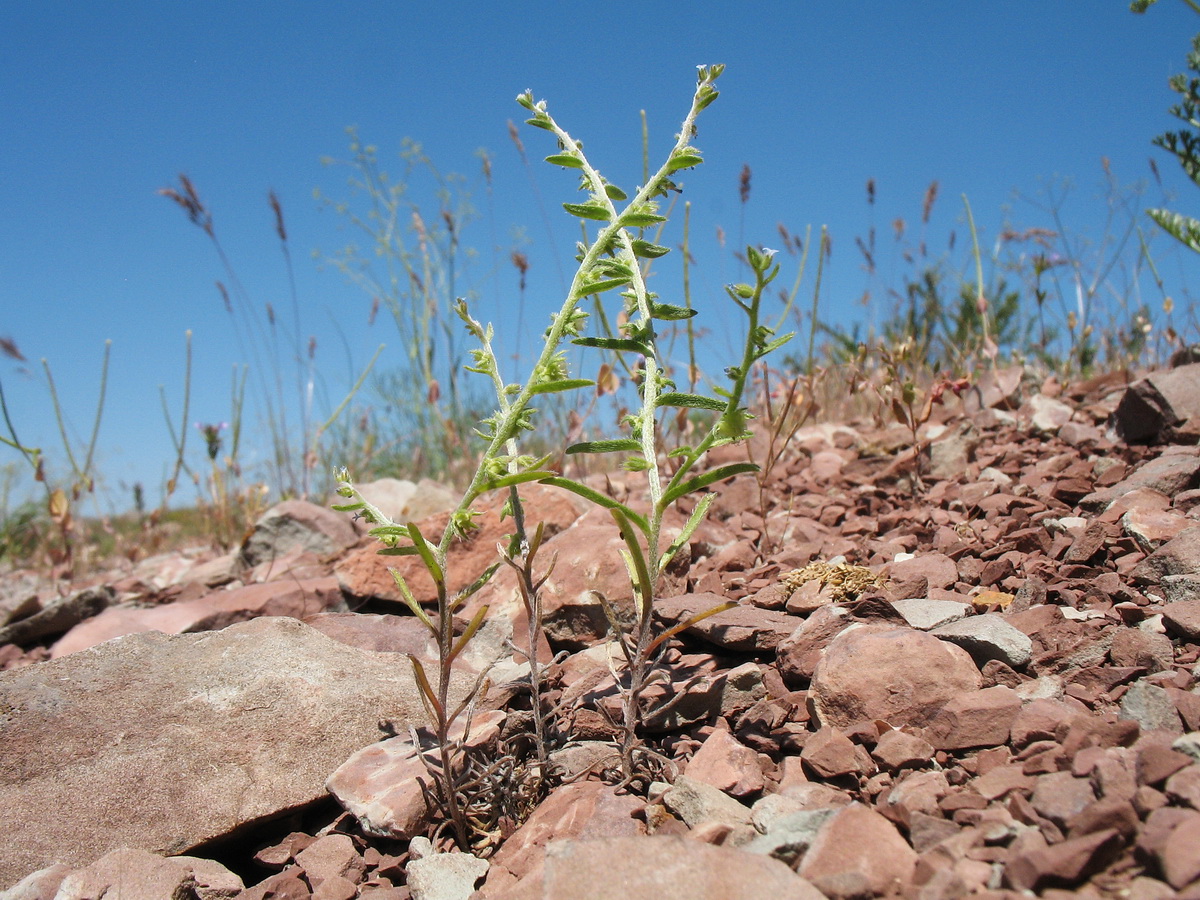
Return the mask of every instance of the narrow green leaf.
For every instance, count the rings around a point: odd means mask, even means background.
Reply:
[[[368,535],[374,537],[409,537],[409,532],[406,526],[394,525],[386,525],[376,527],[368,531]]]
[[[575,154],[561,153],[545,157],[545,162],[569,168],[583,169],[583,162]]]
[[[716,498],[716,494],[710,493],[701,497],[680,534],[671,544],[663,555],[662,565],[663,569],[669,564],[676,554],[690,539],[699,525],[704,520],[711,505]]]
[[[642,342],[631,339],[591,337],[580,337],[572,340],[572,343],[581,346],[621,352],[631,352],[649,355],[649,350]]]
[[[625,439],[612,439],[581,442],[570,445],[566,450],[566,454],[589,453],[597,453],[639,451],[642,445],[636,440],[631,438]]]
[[[695,394],[672,392],[660,394],[658,401],[660,406],[693,408],[719,411],[723,411],[728,403],[715,399]]]
[[[581,289],[581,296],[591,296],[624,286],[630,283],[628,278],[616,278],[602,280],[585,284]]]
[[[532,118],[525,121],[525,124],[545,130],[552,131],[554,126],[547,120],[542,118]]]
[[[667,174],[671,174],[682,169],[694,167],[703,163],[703,157],[696,151],[690,151],[685,149],[672,156],[668,162]]]
[[[654,586],[651,581],[648,564],[645,553],[629,520],[619,509],[611,508],[610,512],[619,529],[629,553],[629,560],[636,575],[635,582],[642,601],[639,605],[640,618],[644,622],[649,619],[652,606]]]
[[[697,310],[670,304],[652,303],[650,306],[651,316],[656,319],[666,321],[676,321],[689,319],[697,315]]]
[[[430,631],[436,637],[437,629],[429,616],[415,598],[402,575],[394,569],[388,569],[401,593],[403,601],[410,610]]]
[[[419,555],[416,547],[409,545],[404,546],[382,548],[377,551],[377,555],[396,556],[408,556]]]
[[[502,559],[497,561],[484,570],[484,572],[470,585],[459,593],[451,604],[452,610],[459,608],[469,598],[488,583],[502,563]]]
[[[539,384],[533,387],[531,391],[532,394],[541,394],[561,392],[581,388],[594,386],[595,382],[588,379],[565,379]]]
[[[631,228],[636,228],[645,227],[667,221],[667,217],[650,213],[628,212],[621,216],[619,222],[622,227]]]
[[[609,199],[619,202],[627,199],[627,194],[617,186],[606,182],[604,186],[605,193]]]
[[[483,605],[476,613],[462,634],[457,640],[451,650],[447,661],[452,662],[457,655],[462,651],[471,639],[477,633],[485,618],[489,608],[487,605]]]
[[[541,483],[562,488],[578,495],[603,508],[619,510],[644,533],[648,533],[649,527],[645,518],[639,515],[623,504],[581,483],[562,477],[545,478]]]
[[[445,575],[436,558],[432,549],[423,536],[415,523],[411,523],[408,527],[409,534],[416,550],[435,583],[441,586],[445,584]]]
[[[636,239],[632,241],[632,248],[635,256],[642,258],[658,258],[663,256],[670,252],[670,248],[643,240]]]
[[[789,342],[795,336],[795,332],[790,332],[765,345],[762,349],[757,352],[756,356],[760,358],[765,356]]]
[[[663,495],[658,504],[660,508],[664,509],[676,499],[737,475],[745,473],[758,471],[759,467],[753,463],[746,462],[725,465],[690,479],[670,489]]]
[[[366,504],[362,501],[357,503],[340,505],[330,505],[332,510],[340,512],[354,512],[364,508]],[[5,443],[9,443],[6,439]]]
[[[490,491],[539,480],[559,474],[552,470],[530,470],[521,472],[508,474],[488,481],[485,489]]]
[[[604,207],[596,203],[581,204],[563,203],[563,207],[568,213],[584,219],[606,222],[610,221],[610,212]]]

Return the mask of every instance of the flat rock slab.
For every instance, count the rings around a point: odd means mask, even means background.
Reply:
[[[365,651],[342,644],[291,618],[267,617],[202,634],[172,636],[156,633],[131,635],[37,666],[0,673],[0,890],[31,872],[58,862],[78,868],[121,846],[177,855],[250,822],[300,807],[326,796],[325,779],[355,751],[381,738],[380,721],[423,723],[425,718],[416,688],[394,655]]]

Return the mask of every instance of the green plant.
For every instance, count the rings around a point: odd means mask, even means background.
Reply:
[[[0,442],[17,451],[27,461],[35,480],[43,486],[45,497],[45,513],[54,525],[57,541],[48,543],[46,548],[54,564],[62,564],[68,577],[73,573],[78,547],[76,513],[75,506],[82,496],[93,492],[95,484],[94,458],[105,402],[111,341],[106,341],[99,383],[97,405],[91,433],[86,446],[77,454],[67,433],[67,427],[50,366],[46,358],[41,361],[65,457],[70,467],[70,476],[61,480],[55,479],[47,470],[43,449],[24,445],[19,438],[5,399],[2,382],[0,382],[0,412],[7,435],[0,434]],[[20,360],[24,359],[10,339],[4,339],[3,352]],[[36,524],[36,518],[24,517],[24,527]]]
[[[409,658],[433,725],[440,763],[431,769],[436,797],[462,847],[470,847],[472,834],[462,800],[462,744],[451,739],[452,726],[470,709],[483,686],[482,676],[458,698],[451,697],[453,664],[485,622],[488,607],[482,605],[458,634],[453,617],[504,561],[518,570],[533,629],[539,626],[537,594],[546,576],[534,574],[533,559],[541,543],[541,529],[528,536],[518,486],[536,480],[570,490],[611,511],[621,533],[637,609],[633,622],[625,625],[613,610],[614,630],[627,664],[622,683],[624,734],[620,755],[627,783],[640,771],[638,729],[646,713],[641,700],[669,638],[700,619],[727,608],[724,604],[659,633],[652,618],[657,584],[666,565],[687,542],[712,502],[712,494],[701,496],[681,534],[664,547],[663,520],[670,505],[734,475],[757,469],[752,463],[735,463],[699,473],[696,468],[708,450],[748,437],[741,400],[753,365],[790,337],[774,338],[773,330],[759,321],[762,292],[778,272],[770,251],[746,250],[756,283],[729,287],[730,298],[749,316],[749,331],[742,361],[728,370],[732,385],[717,398],[677,392],[667,378],[656,340],[655,323],[689,318],[695,311],[661,302],[646,288],[642,261],[663,256],[669,249],[640,238],[636,230],[664,222],[656,202],[672,188],[671,175],[703,161],[691,144],[697,115],[718,96],[714,84],[724,66],[701,67],[691,106],[666,162],[650,176],[632,199],[601,176],[575,141],[528,92],[517,100],[532,115],[527,123],[552,133],[560,146],[546,161],[579,172],[586,202],[563,204],[568,213],[598,226],[594,238],[579,243],[578,267],[565,300],[544,335],[543,347],[525,383],[505,384],[492,343],[493,331],[471,317],[466,301],[460,299],[454,308],[477,343],[469,370],[484,375],[492,384],[499,407],[475,432],[485,443],[480,462],[437,544],[427,540],[415,523],[394,523],[358,493],[345,470],[339,473],[339,494],[352,501],[334,508],[359,514],[375,526],[370,533],[386,544],[380,553],[418,556],[435,585],[434,613],[428,612],[398,573],[393,573],[406,604],[432,635],[438,647],[438,667],[432,678],[415,655]],[[630,369],[637,373],[640,409],[626,418],[630,438],[575,443],[568,453],[628,453],[626,467],[647,473],[648,515],[544,467],[547,461],[520,454],[519,438],[534,430],[535,400],[595,384],[569,375],[563,341],[638,360]],[[507,510],[513,517],[515,532],[500,558],[464,590],[450,597],[446,579],[447,553],[453,541],[471,533],[476,527],[475,503],[485,492],[509,490]],[[716,413],[710,429],[697,444],[672,450],[673,475],[665,476],[658,440],[661,413],[672,408]],[[589,314],[579,307],[584,299],[617,289],[623,292],[625,320],[619,336],[589,337],[581,333]],[[534,634],[530,632],[530,661],[538,684]]]

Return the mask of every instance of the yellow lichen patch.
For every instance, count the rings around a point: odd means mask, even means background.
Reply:
[[[810,581],[818,581],[824,587],[829,585],[832,589],[832,599],[836,602],[844,601],[858,596],[868,589],[882,587],[886,582],[886,576],[875,574],[868,568],[844,563],[832,564],[817,561],[810,563],[802,568],[784,574],[781,578],[781,583],[788,588],[789,594]]]
[[[1010,593],[993,590],[984,590],[972,598],[972,605],[978,610],[984,610],[996,607],[1003,609],[1008,607],[1015,600],[1015,595]]]

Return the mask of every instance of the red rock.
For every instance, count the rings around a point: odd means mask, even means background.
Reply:
[[[1065,827],[1067,821],[1077,815],[1096,800],[1095,794],[1088,779],[1075,777],[1069,772],[1058,772],[1040,776],[1037,780],[1030,802],[1039,815],[1053,822],[1060,827]]]
[[[1141,740],[1135,748],[1137,753],[1137,777],[1140,784],[1155,786],[1160,784],[1174,774],[1193,762],[1190,757],[1171,748],[1171,740],[1167,736],[1157,740]]]
[[[1109,655],[1113,664],[1118,667],[1139,668],[1150,674],[1170,668],[1173,662],[1173,649],[1170,639],[1164,635],[1151,633],[1138,628],[1122,628],[1117,631],[1110,646]]]
[[[56,658],[85,649],[119,636],[150,632],[174,634],[219,630],[235,623],[261,617],[276,616],[300,619],[331,609],[346,608],[335,578],[327,577],[297,582],[284,581],[250,585],[232,590],[212,592],[198,599],[147,608],[111,607],[99,615],[75,627],[51,647],[51,656]]]
[[[902,776],[898,782],[887,794],[886,805],[898,815],[899,820],[911,822],[914,814],[932,815],[938,811],[940,802],[950,791],[950,786],[944,773],[939,771],[909,773]]]
[[[54,896],[62,900],[108,897],[113,898],[168,898],[180,896],[230,897],[244,888],[240,878],[220,864],[212,860],[186,856],[166,857],[140,849],[122,848],[108,853],[88,866],[75,870],[62,879]]]
[[[1130,801],[1104,798],[1089,804],[1065,822],[1069,838],[1073,838],[1109,829],[1116,830],[1125,841],[1131,841],[1135,836],[1139,823],[1137,812]]]
[[[718,729],[709,736],[688,762],[686,772],[689,777],[707,783],[737,798],[760,794],[764,787],[764,779],[757,753],[740,742],[726,730]]]
[[[741,652],[773,652],[781,641],[793,634],[799,623],[795,617],[778,611],[760,609],[750,605],[738,605],[733,608],[706,618],[689,627],[687,632],[723,649]],[[699,593],[663,598],[655,603],[655,614],[669,627],[724,603],[729,598],[713,593]]]
[[[1171,775],[1164,788],[1166,795],[1178,803],[1185,804],[1196,810],[1200,810],[1200,764],[1195,763]]]
[[[828,898],[846,898],[883,895],[903,888],[911,879],[917,863],[917,855],[892,824],[880,814],[856,802],[839,810],[825,822],[796,870]]]
[[[1021,707],[1021,700],[1012,689],[1000,685],[977,691],[958,694],[945,703],[921,734],[937,750],[954,750],[1001,745],[1008,742],[1012,723]]]
[[[920,768],[932,760],[935,748],[921,737],[905,731],[893,729],[883,733],[871,752],[872,757],[884,768],[894,771],[909,768]]]
[[[798,900],[821,900],[821,893],[780,861],[764,856],[671,836],[652,836],[636,838],[622,837],[555,841],[548,846],[543,871],[535,872],[504,893],[489,896],[489,900],[647,900],[759,900],[764,897],[794,898]]]
[[[1200,600],[1187,600],[1168,604],[1163,609],[1163,620],[1168,629],[1187,640],[1195,640],[1200,637]]]
[[[582,781],[563,785],[552,791],[533,813],[504,843],[491,860],[494,864],[503,868],[519,879],[541,868],[547,845],[554,839],[631,837],[645,834],[645,826],[633,817],[644,807],[644,802],[628,793],[617,794],[611,786],[594,781]],[[491,886],[496,879],[489,874],[487,884]]]
[[[975,779],[971,784],[975,791],[983,797],[992,800],[1001,798],[1013,791],[1025,792],[1031,790],[1036,782],[1034,777],[1025,773],[1021,765],[1007,765],[994,768]]]
[[[924,580],[927,591],[919,596],[928,596],[927,589],[945,589],[952,588],[958,580],[958,569],[953,559],[941,553],[923,553],[908,559],[892,562],[888,567],[889,579],[899,582],[916,581]]]
[[[1122,396],[1109,422],[1117,435],[1126,442],[1135,443],[1150,441],[1163,437],[1166,431],[1192,417],[1200,416],[1200,365],[1192,364],[1153,373],[1131,384]]]
[[[350,837],[344,834],[328,834],[322,836],[296,855],[295,861],[303,868],[310,886],[316,889],[327,879],[336,878],[346,879],[353,885],[361,881],[365,870],[365,863],[357,851]]]
[[[1121,835],[1115,830],[1110,829],[1019,854],[1009,860],[1004,869],[1005,880],[1015,889],[1039,891],[1051,887],[1073,887],[1111,862],[1122,849]]]
[[[233,900],[310,900],[312,893],[302,878],[298,868],[292,868],[273,875],[256,885],[237,895]]]
[[[1200,573],[1200,526],[1194,526],[1184,530],[1144,559],[1132,572],[1132,577],[1135,583],[1157,584],[1166,575],[1186,575]]]
[[[1200,878],[1200,817],[1193,817],[1184,820],[1171,831],[1162,848],[1159,857],[1164,876],[1169,884],[1178,890]]]
[[[354,545],[358,539],[348,515],[301,500],[286,500],[267,510],[255,524],[254,530],[243,546],[241,555],[249,567],[280,557],[294,549],[305,550],[322,555],[342,551]]]
[[[1078,714],[1079,710],[1062,701],[1047,699],[1038,699],[1025,704],[1013,719],[1011,726],[1011,739],[1013,747],[1019,749],[1027,746],[1035,741],[1054,740],[1061,727],[1065,733],[1065,727],[1072,717]]]
[[[854,743],[836,728],[823,727],[807,739],[801,754],[801,759],[814,773],[823,778],[835,778],[846,774],[867,775],[872,774],[875,768],[865,750]]]
[[[786,682],[792,686],[806,686],[812,677],[818,663],[832,639],[854,622],[851,615],[843,606],[823,606],[813,611],[794,632],[777,646],[777,660],[779,669]]]
[[[882,720],[895,727],[926,724],[944,704],[958,694],[980,689],[982,679],[969,654],[960,648],[930,635],[910,629],[885,626],[863,626],[839,634],[830,644],[813,675],[809,698],[820,723],[843,727],[865,720]]]

